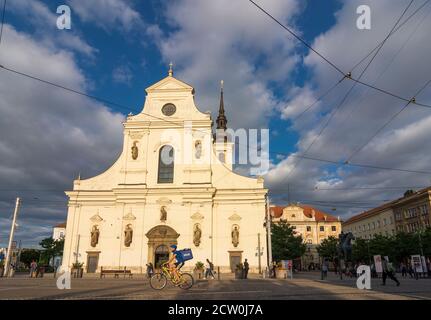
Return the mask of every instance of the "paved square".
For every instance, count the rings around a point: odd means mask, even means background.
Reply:
[[[32,279],[22,276],[18,276],[14,278],[0,278],[0,299],[120,299],[133,300],[140,299],[144,300],[161,299],[210,300],[234,300],[238,299],[281,300],[311,300],[315,299],[344,300],[392,300],[396,299],[409,300],[431,300],[431,279],[404,279],[400,278],[401,286],[397,288],[389,279],[385,287],[380,285],[381,279],[372,279],[372,290],[360,290],[356,288],[356,279],[347,279],[341,280],[333,274],[329,275],[327,280],[321,281],[319,273],[301,273],[295,275],[294,280],[270,279],[262,279],[255,275],[251,275],[251,279],[245,280],[234,280],[231,275],[223,275],[222,280],[197,281],[192,289],[185,291],[172,286],[167,286],[164,290],[156,291],[149,286],[148,280],[141,276],[137,276],[132,279],[120,279],[109,278],[101,279],[94,277],[79,279],[72,279],[70,290],[59,290],[56,286],[56,281],[51,274],[39,279]]]

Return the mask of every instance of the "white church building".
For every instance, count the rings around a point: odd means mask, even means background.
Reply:
[[[168,76],[146,89],[147,94],[142,112],[136,115],[129,115],[124,123],[124,141],[122,153],[113,165],[100,175],[86,179],[76,179],[73,184],[73,190],[65,192],[69,198],[66,236],[63,259],[63,268],[71,267],[74,262],[84,263],[84,272],[91,273],[100,272],[100,268],[109,269],[127,268],[136,273],[145,272],[145,265],[150,262],[157,266],[168,258],[168,247],[175,243],[179,249],[191,248],[194,256],[193,260],[187,262],[184,269],[191,270],[198,261],[204,262],[208,259],[223,272],[231,272],[238,263],[247,259],[250,265],[251,272],[257,272],[260,266],[265,269],[267,261],[265,219],[267,191],[262,178],[251,178],[238,175],[232,171],[233,145],[228,139],[214,139],[213,122],[209,113],[201,113],[195,104],[193,87],[175,78],[171,68]],[[219,112],[216,122],[217,132],[225,132],[227,123],[224,107],[222,87]]]

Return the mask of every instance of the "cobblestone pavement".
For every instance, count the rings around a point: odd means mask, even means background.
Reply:
[[[128,299],[132,300],[141,299],[145,300],[170,299],[203,300],[268,299],[274,300],[341,299],[365,300],[422,299],[431,300],[431,279],[400,279],[402,285],[398,287],[389,279],[385,287],[380,285],[381,279],[372,279],[372,290],[360,290],[356,288],[356,279],[347,279],[341,280],[336,276],[332,274],[324,281],[320,280],[320,273],[301,273],[294,275],[294,279],[264,279],[252,274],[248,280],[234,280],[231,275],[223,275],[221,280],[198,280],[190,290],[185,291],[172,286],[167,286],[164,290],[156,291],[149,286],[148,280],[141,276],[136,276],[132,279],[122,279],[89,277],[81,279],[72,279],[70,290],[59,290],[56,286],[56,281],[52,275],[47,275],[43,278],[35,279],[19,276],[12,278],[0,278],[0,299]]]

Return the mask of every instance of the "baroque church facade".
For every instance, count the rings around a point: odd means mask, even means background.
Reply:
[[[73,190],[65,192],[69,198],[66,236],[62,268],[71,268],[75,262],[84,263],[84,270],[89,273],[100,272],[100,268],[109,269],[127,268],[136,273],[145,272],[145,265],[150,262],[157,267],[169,257],[168,247],[175,243],[179,249],[191,248],[194,256],[193,260],[186,263],[184,270],[191,270],[197,261],[210,260],[224,272],[231,272],[237,264],[247,259],[251,270],[256,272],[267,264],[266,233],[264,226],[267,192],[262,178],[251,178],[238,175],[232,171],[234,146],[225,136],[215,139],[212,127],[213,123],[210,114],[200,112],[194,102],[194,88],[175,78],[171,68],[168,76],[146,89],[147,94],[142,112],[136,115],[130,114],[124,123],[124,140],[122,153],[113,165],[100,175],[87,179],[76,179],[73,184]],[[219,134],[225,132],[227,122],[225,114],[222,88],[216,130]]]

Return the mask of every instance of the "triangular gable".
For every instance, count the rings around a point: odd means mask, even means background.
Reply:
[[[168,76],[158,82],[147,88],[146,87],[146,92],[149,93],[160,91],[179,91],[194,92],[194,88],[188,84],[175,78],[171,76]]]

